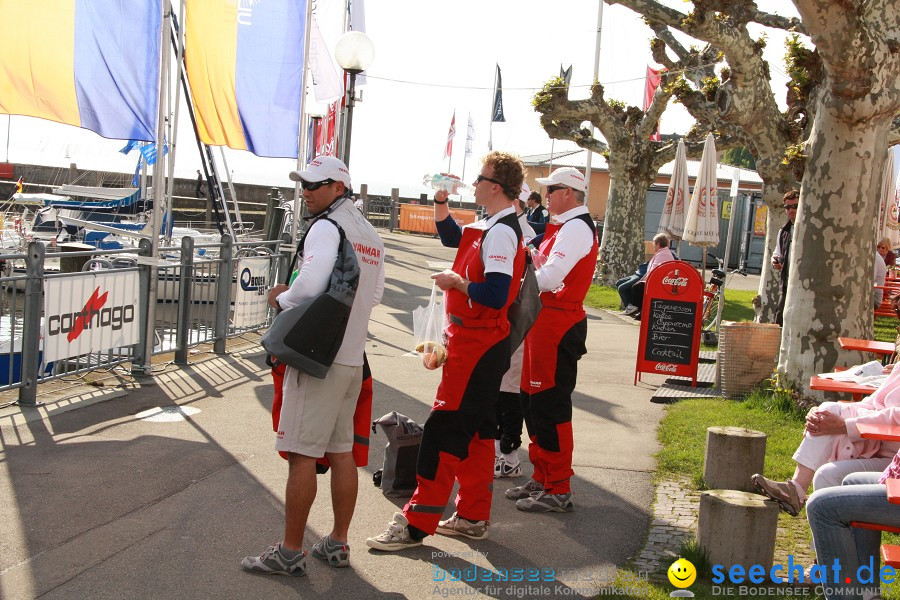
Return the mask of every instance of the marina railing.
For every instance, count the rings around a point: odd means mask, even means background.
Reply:
[[[268,289],[283,277],[290,259],[289,250],[281,251],[281,240],[236,242],[224,235],[218,244],[195,244],[191,237],[182,238],[180,246],[160,247],[157,261],[151,260],[149,240],[142,240],[139,248],[104,250],[70,247],[64,252],[48,251],[42,243],[31,242],[24,254],[0,254],[0,392],[18,389],[18,404],[34,406],[37,402],[37,385],[51,380],[68,378],[101,369],[108,370],[130,362],[132,375],[140,376],[152,373],[147,347],[153,356],[173,352],[175,364],[187,365],[190,348],[209,343],[215,353],[225,353],[227,339],[268,327],[274,315],[272,310],[260,306]],[[105,338],[99,343],[110,347],[95,350],[97,342],[86,343],[85,331],[96,329],[105,335],[110,328],[112,342]],[[119,345],[119,333],[127,327],[137,327],[137,340]],[[150,311],[151,278],[155,278],[157,300]],[[63,336],[73,348],[60,352]],[[136,303],[109,301],[123,297],[136,299]],[[148,331],[153,331],[153,344],[147,344]],[[153,315],[153,328],[148,327],[149,314]],[[84,274],[100,275],[99,279]]]

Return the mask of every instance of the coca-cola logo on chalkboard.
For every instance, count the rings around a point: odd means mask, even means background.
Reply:
[[[668,293],[674,296],[682,294],[688,288],[688,277],[683,274],[684,267],[683,265],[679,268],[674,268],[668,267],[668,272],[665,272],[661,280],[661,284]],[[660,265],[659,269],[666,269],[666,265]]]

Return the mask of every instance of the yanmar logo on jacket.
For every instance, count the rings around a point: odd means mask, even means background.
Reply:
[[[113,271],[80,274],[72,277],[46,280],[44,297],[44,320],[42,328],[45,361],[50,361],[134,345],[139,339],[138,317],[139,313],[138,277],[136,272],[117,273]]]

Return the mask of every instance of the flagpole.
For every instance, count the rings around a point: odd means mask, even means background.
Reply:
[[[157,157],[153,179],[154,199],[153,217],[150,230],[151,236],[150,275],[148,285],[147,317],[143,353],[143,364],[133,369],[148,377],[152,372],[152,354],[155,337],[155,313],[158,285],[157,271],[155,267],[158,260],[161,222],[161,207],[164,197],[164,168],[165,154],[159,152],[160,144],[164,142],[166,122],[165,116],[168,80],[169,53],[167,47],[167,37],[170,33],[171,5],[168,0],[160,0],[161,14],[160,34],[159,83],[157,123],[156,131]]]
[[[495,63],[495,72],[494,83],[492,88],[491,113],[489,120],[489,133],[488,150],[491,151],[493,150],[492,145],[492,126],[494,115],[494,105],[496,100],[495,95],[496,95],[497,81],[497,66]]]
[[[184,65],[183,60],[183,51],[184,47],[186,2],[181,2],[177,24],[176,59],[177,64],[176,75],[176,89],[173,118],[171,123],[170,146],[168,169],[168,184],[166,196],[167,200],[167,227],[163,233],[164,241],[167,245],[171,243],[171,233],[173,229],[172,216],[172,196],[174,189],[174,169],[177,146],[177,138],[182,88],[177,84],[181,79]]]
[[[298,145],[297,170],[302,170],[305,165],[306,137],[308,130],[306,119],[307,80],[309,67],[310,33],[312,14],[312,2],[307,2],[304,35],[304,49],[300,104],[300,111]],[[298,242],[298,232],[302,198],[299,180],[294,186],[294,195],[291,230],[291,240],[292,246],[296,246]]]
[[[593,83],[598,83],[599,79],[599,67],[601,44],[601,37],[604,0],[600,0],[598,8],[597,30],[595,46],[595,57],[594,64]],[[585,205],[589,205],[589,199],[592,174],[592,151],[588,148],[587,153],[586,170],[585,177],[586,181],[585,198]],[[590,128],[592,138],[594,134],[593,123]]]

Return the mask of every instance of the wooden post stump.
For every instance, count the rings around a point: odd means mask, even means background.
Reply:
[[[704,463],[704,479],[709,489],[730,489],[750,492],[755,491],[750,479],[753,474],[763,472],[766,443],[766,433],[735,427],[708,427]]]
[[[712,564],[731,565],[741,565],[746,569],[755,564],[762,565],[768,572],[773,562],[778,517],[780,509],[777,503],[757,494],[731,490],[711,490],[701,493],[698,529],[698,543],[708,551]]]

